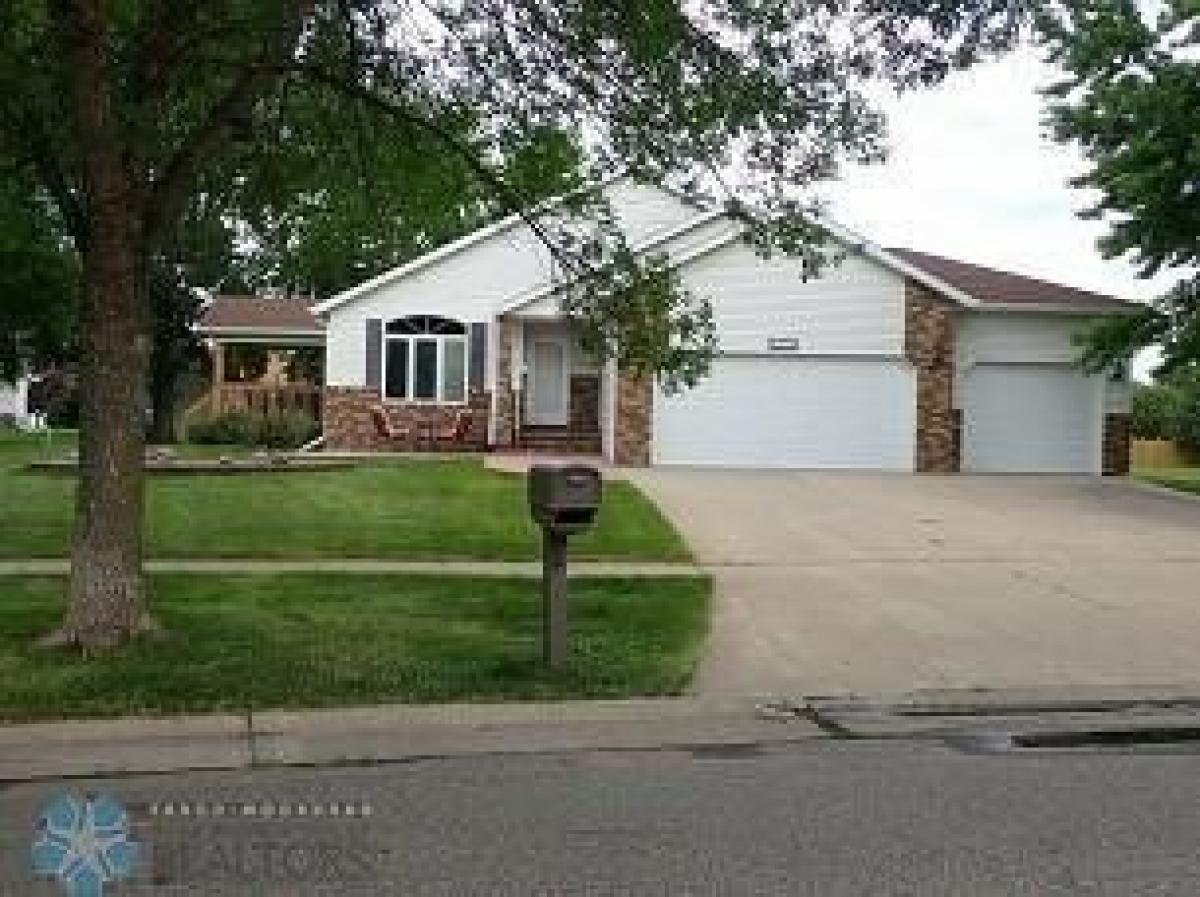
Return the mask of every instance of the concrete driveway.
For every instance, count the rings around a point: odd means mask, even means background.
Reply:
[[[714,570],[717,595],[710,652],[695,685],[700,694],[791,695],[870,694],[928,688],[990,688],[1200,685],[1200,501],[1117,481],[1068,477],[990,477],[653,469],[631,475],[682,529],[702,563]]]

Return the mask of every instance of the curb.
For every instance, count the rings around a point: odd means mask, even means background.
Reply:
[[[404,705],[304,711],[273,711],[203,716],[40,723],[0,727],[0,784],[45,782],[63,779],[289,767],[326,767],[379,764],[475,756],[574,752],[691,750],[720,745],[771,745],[824,737],[820,729],[800,717],[764,714],[749,700],[661,699],[496,704]]]

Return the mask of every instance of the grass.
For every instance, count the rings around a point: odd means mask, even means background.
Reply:
[[[114,654],[93,659],[33,646],[36,636],[52,629],[62,614],[62,581],[54,578],[0,579],[0,718],[8,721],[402,702],[619,697],[678,694],[688,683],[706,634],[711,583],[702,577],[573,581],[570,669],[551,675],[540,666],[540,601],[537,581],[500,579],[310,575],[203,577],[163,575],[151,579],[153,606],[167,632],[163,637],[142,640]]]
[[[1189,493],[1200,494],[1200,467],[1190,467],[1186,468],[1146,468],[1134,470],[1135,477],[1144,481]]]
[[[304,473],[262,473],[234,476],[164,476],[148,478],[145,536],[148,556],[178,558],[350,558],[532,560],[540,555],[539,533],[528,516],[524,477],[486,469],[478,459],[388,461],[347,470]],[[0,435],[0,554],[0,558],[64,557],[70,541],[75,478],[28,472],[23,465],[44,452],[39,441],[26,436]],[[594,530],[570,541],[573,557],[637,560],[688,560],[687,546],[654,505],[629,483],[611,482],[606,484],[604,502]],[[71,443],[59,437],[54,454],[59,456]]]

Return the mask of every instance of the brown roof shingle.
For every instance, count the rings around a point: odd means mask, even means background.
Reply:
[[[888,253],[966,293],[984,304],[1028,305],[1032,308],[1042,305],[1071,306],[1101,310],[1127,310],[1137,305],[1115,297],[1050,282],[1036,278],[1002,271],[905,248],[888,248]]]
[[[325,328],[312,312],[307,298],[246,295],[216,295],[204,309],[198,323],[198,329],[202,332],[231,328],[270,331],[285,331],[290,333],[309,331],[320,334]]]

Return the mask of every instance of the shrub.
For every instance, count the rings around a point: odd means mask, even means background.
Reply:
[[[319,423],[311,416],[299,411],[282,411],[264,415],[250,414],[243,412],[226,412],[216,416],[192,422],[188,428],[188,441],[200,444],[222,444],[275,449],[295,449],[317,436],[320,431]]]
[[[281,449],[293,449],[298,448],[316,437],[321,430],[317,421],[307,414],[297,411],[285,411],[273,413],[259,419],[258,444],[268,448]]]
[[[225,412],[218,415],[194,421],[189,424],[186,436],[190,442],[199,444],[234,445],[251,446],[256,444],[257,428],[254,418],[242,412]]]
[[[1174,387],[1175,393],[1172,422],[1171,435],[1179,445],[1192,451],[1200,451],[1200,378],[1192,377],[1182,380]]]
[[[1131,429],[1134,437],[1141,439],[1169,439],[1175,436],[1178,401],[1179,397],[1175,388],[1165,385],[1140,385],[1135,385],[1132,397]]]

